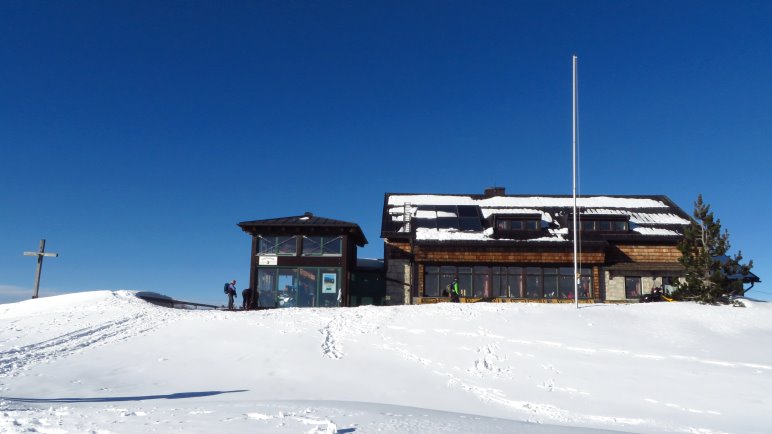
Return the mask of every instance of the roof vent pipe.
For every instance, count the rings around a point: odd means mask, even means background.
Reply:
[[[506,194],[505,191],[505,187],[501,187],[493,186],[495,187],[490,187],[485,189],[484,192],[484,196],[487,198],[498,196],[503,196]]]

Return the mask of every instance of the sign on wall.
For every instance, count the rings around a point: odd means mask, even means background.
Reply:
[[[278,263],[276,255],[269,255],[267,256],[259,256],[259,265],[264,266],[274,266]]]
[[[337,277],[335,273],[323,273],[323,278],[322,293],[329,294],[334,294],[337,292],[336,277]]]

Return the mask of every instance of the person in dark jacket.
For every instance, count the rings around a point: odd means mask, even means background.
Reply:
[[[242,291],[242,309],[244,310],[248,310],[249,308],[249,303],[251,298],[251,294],[252,292],[251,288],[247,288],[243,290]]]
[[[236,280],[232,280],[230,283],[226,284],[226,285],[225,289],[228,296],[228,309],[233,311],[234,307],[234,298],[237,297],[236,288]]]
[[[242,305],[242,309],[246,310],[250,310],[255,309],[258,304],[259,293],[258,293],[250,288],[247,288],[242,291],[242,299],[243,297]]]

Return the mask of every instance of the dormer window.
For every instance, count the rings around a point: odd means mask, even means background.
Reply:
[[[591,216],[582,216],[581,229],[586,232],[628,232],[629,228],[629,223],[625,217],[608,218]]]
[[[497,230],[504,231],[535,231],[539,230],[540,221],[533,219],[516,219],[505,218],[501,219],[497,219],[496,224]]]
[[[478,206],[468,205],[423,205],[418,207],[416,212],[412,221],[415,227],[420,228],[445,230],[450,229],[462,231],[482,231],[482,217]]]
[[[492,216],[493,220],[491,224],[495,229],[495,237],[512,238],[518,239],[523,238],[531,238],[538,237],[541,231],[542,225],[542,218],[541,214],[500,214]]]

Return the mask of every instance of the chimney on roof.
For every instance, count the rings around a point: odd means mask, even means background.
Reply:
[[[313,213],[308,211],[307,211],[304,213],[304,217],[308,217],[309,218],[313,217]]]
[[[485,189],[484,192],[484,196],[487,198],[499,196],[503,196],[506,194],[505,191],[505,187],[501,187],[493,186],[495,187],[490,187]]]

